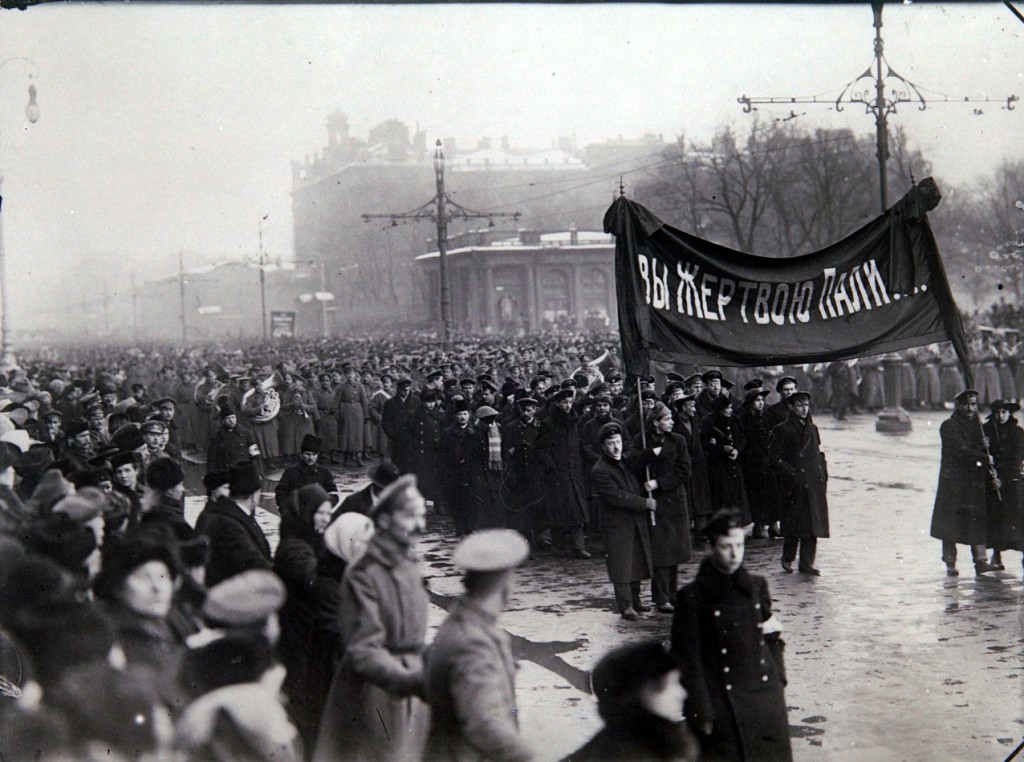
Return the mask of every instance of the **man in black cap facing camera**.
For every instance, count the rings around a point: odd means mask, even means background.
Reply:
[[[497,624],[498,618],[509,604],[515,568],[529,556],[529,545],[519,532],[508,529],[489,529],[472,533],[457,546],[452,557],[453,564],[465,571],[464,584],[466,592],[455,604],[426,655],[426,695],[431,707],[431,730],[424,758],[434,760],[492,759],[508,762],[525,762],[534,756],[518,728],[514,681],[516,669],[508,634]]]
[[[207,455],[207,471],[226,471],[235,463],[242,460],[258,461],[260,454],[259,447],[251,431],[239,424],[237,409],[231,400],[225,397],[218,401],[218,411],[221,422],[220,426],[211,438]]]
[[[591,481],[599,498],[599,507],[609,576],[614,588],[617,607],[622,617],[633,621],[639,618],[638,611],[649,610],[640,600],[640,581],[651,578],[653,567],[650,533],[650,516],[656,509],[655,498],[643,496],[638,479],[623,459],[623,425],[614,421],[604,426],[598,436],[604,453],[591,472]],[[661,454],[659,448],[645,453]]]
[[[784,538],[781,564],[784,571],[791,574],[798,547],[800,552],[799,572],[819,577],[820,572],[814,565],[816,553],[817,539],[829,537],[828,507],[826,493],[828,475],[826,459],[820,448],[820,435],[810,416],[810,393],[797,391],[786,398],[790,413],[788,419],[772,428],[769,458],[779,477],[781,532]]]
[[[207,537],[210,543],[209,560],[207,567],[205,581],[208,587],[243,571],[258,568],[270,570],[272,566],[271,550],[264,534],[254,518],[255,509],[258,505],[262,488],[262,479],[253,462],[245,459],[234,464],[229,469],[229,496],[219,496],[213,503],[208,503],[197,519],[196,533]]]
[[[797,391],[797,382],[795,378],[791,376],[783,376],[776,382],[776,392],[780,395],[780,399],[765,410],[765,414],[773,427],[786,420],[789,416],[790,409],[785,400]]]
[[[275,491],[275,497],[279,511],[283,509],[285,502],[292,500],[296,490],[310,484],[317,484],[330,494],[338,491],[331,473],[327,468],[317,464],[323,443],[321,438],[307,433],[300,444],[300,451],[297,462],[285,469]]]
[[[702,419],[712,414],[714,400],[718,398],[722,392],[722,375],[721,371],[713,369],[702,374],[703,389],[698,395],[696,400],[698,417]]]
[[[398,380],[396,386],[396,394],[386,401],[383,407],[381,425],[391,444],[394,463],[403,474],[412,470],[413,445],[409,424],[411,416],[420,403],[420,398],[411,392],[412,380],[406,376]]]

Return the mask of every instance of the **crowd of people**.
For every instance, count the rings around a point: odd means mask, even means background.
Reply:
[[[747,369],[654,367],[654,376],[627,379],[609,335],[562,334],[523,338],[477,338],[446,347],[424,335],[352,339],[250,347],[41,350],[0,381],[0,638],[6,702],[0,706],[0,733],[6,758],[152,755],[156,759],[531,759],[535,753],[518,733],[511,648],[496,621],[510,598],[515,568],[536,554],[562,555],[569,564],[604,557],[619,616],[633,622],[653,608],[672,617],[670,649],[644,642],[617,649],[594,668],[594,687],[606,728],[571,759],[789,759],[781,641],[765,581],[742,568],[746,539],[779,540],[781,569],[816,576],[816,540],[828,537],[827,466],[810,408],[828,406],[836,417],[885,404],[880,361]],[[441,517],[458,539],[452,562],[465,572],[465,593],[428,650],[425,643],[428,602],[414,548],[429,516]],[[992,422],[976,438],[983,455],[981,504],[1020,502],[1020,442],[1010,432],[1014,402],[995,400]],[[898,360],[916,370],[913,408],[949,383],[945,353],[926,349]],[[993,521],[983,535],[940,530],[947,567],[958,543],[1020,550],[1019,519],[997,541]],[[196,521],[185,520],[185,471],[202,469],[206,502]],[[367,487],[340,500],[330,465],[370,473]],[[254,515],[261,504],[281,516],[279,538],[274,549]],[[680,588],[678,569],[703,548],[708,553],[692,582]],[[950,444],[943,424],[943,475]],[[271,487],[276,506],[262,504]]]

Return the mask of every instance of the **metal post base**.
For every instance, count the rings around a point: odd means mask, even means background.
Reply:
[[[906,410],[901,407],[886,408],[879,412],[875,425],[876,432],[891,434],[904,434],[909,433],[912,429],[912,422]]]

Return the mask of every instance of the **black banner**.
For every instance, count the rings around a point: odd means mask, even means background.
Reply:
[[[968,377],[967,348],[962,325],[926,215],[942,198],[931,178],[924,180],[885,213],[841,241],[820,251],[796,257],[772,258],[749,255],[701,239],[666,225],[646,208],[624,197],[615,200],[605,215],[604,229],[616,236],[616,279],[619,321],[625,365],[632,374],[646,375],[650,360],[693,365],[754,366],[824,362],[878,354],[951,339]]]

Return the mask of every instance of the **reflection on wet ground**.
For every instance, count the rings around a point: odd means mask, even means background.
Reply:
[[[914,415],[914,432],[899,438],[875,434],[873,416],[857,416],[840,423],[824,417],[818,423],[829,461],[831,538],[819,541],[820,578],[781,573],[779,541],[748,542],[746,567],[768,579],[776,612],[784,627],[791,737],[796,760],[1004,760],[1024,735],[1024,643],[1021,554],[1004,553],[1007,571],[976,578],[967,547],[961,547],[960,577],[945,577],[938,541],[927,536],[938,466],[938,426],[945,414]],[[604,651],[627,640],[669,637],[671,616],[652,612],[633,624],[618,617],[602,559],[578,560],[540,551],[521,569],[511,607],[502,619],[520,662],[517,685],[521,724],[542,760],[556,760],[581,745],[600,725],[589,689],[589,670]],[[435,627],[462,588],[459,575],[448,562],[455,541],[446,520],[436,518],[420,545],[433,603],[430,623]],[[336,470],[345,492],[366,484],[361,474]],[[699,555],[680,568],[680,583],[688,582],[696,571]],[[276,535],[276,517],[265,513],[260,521]]]

